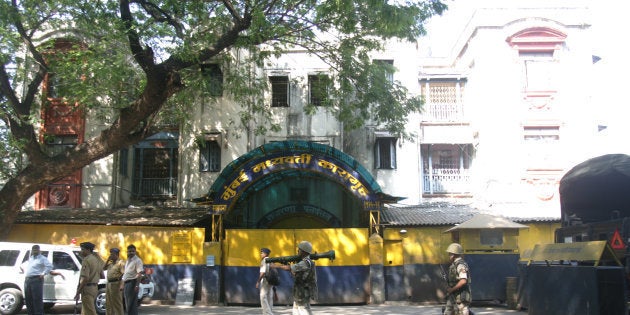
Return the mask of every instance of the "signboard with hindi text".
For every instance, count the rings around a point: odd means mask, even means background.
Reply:
[[[190,263],[192,260],[192,231],[186,230],[181,231],[173,232],[171,239],[172,249],[172,257],[171,259],[172,263]]]

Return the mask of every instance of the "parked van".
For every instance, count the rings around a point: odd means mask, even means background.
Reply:
[[[63,274],[63,277],[58,276],[46,275],[44,279],[44,286],[43,299],[45,309],[50,309],[57,303],[74,303],[74,298],[79,280],[82,256],[80,254],[80,247],[76,246],[44,244],[38,244],[42,255],[48,258],[53,266],[53,270]],[[0,315],[10,315],[18,313],[24,305],[24,284],[26,267],[33,243],[27,243],[0,242]],[[98,284],[99,292],[94,301],[98,314],[105,314],[105,293],[106,279],[101,279]],[[152,297],[154,287],[153,282],[141,284],[138,300]]]

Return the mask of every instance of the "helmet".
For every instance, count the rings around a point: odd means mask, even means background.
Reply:
[[[457,243],[453,243],[449,245],[446,251],[446,252],[458,255],[462,255],[464,253],[463,249],[461,245]]]
[[[303,251],[308,253],[311,254],[312,252],[312,246],[310,242],[306,241],[301,241],[298,245],[297,247]]]

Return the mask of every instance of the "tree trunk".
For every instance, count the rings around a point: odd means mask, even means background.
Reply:
[[[146,137],[151,124],[147,120],[160,110],[170,96],[182,88],[176,73],[166,71],[162,68],[147,74],[147,84],[141,96],[133,104],[121,111],[117,120],[108,128],[95,137],[57,156],[48,158],[41,163],[30,164],[15,177],[8,181],[0,190],[0,213],[2,220],[0,227],[0,240],[6,240],[15,221],[26,201],[38,191],[47,185],[121,149],[129,145],[134,144]]]

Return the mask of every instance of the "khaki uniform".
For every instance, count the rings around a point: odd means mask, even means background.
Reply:
[[[84,279],[85,285],[82,290],[81,295],[82,310],[81,315],[97,315],[94,302],[98,291],[98,282],[100,278],[101,271],[103,270],[104,263],[100,257],[96,254],[90,254],[83,259],[80,273],[80,277]]]
[[[120,282],[122,278],[124,272],[125,262],[119,258],[115,263],[111,263],[111,264],[107,266],[107,275],[106,298],[106,313],[109,315],[124,315],[123,300],[123,295],[120,289]]]

